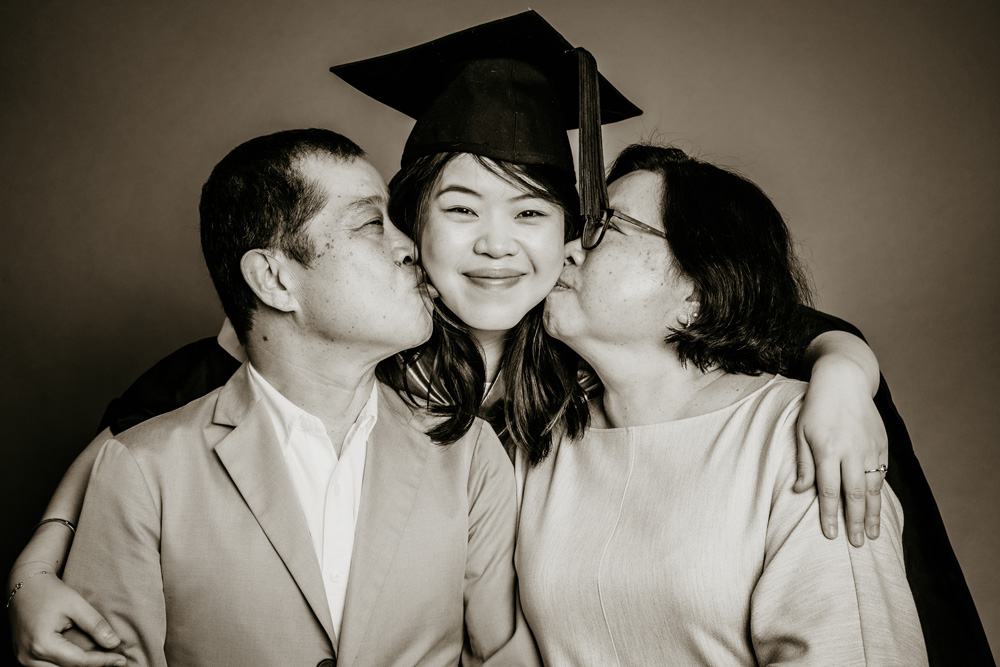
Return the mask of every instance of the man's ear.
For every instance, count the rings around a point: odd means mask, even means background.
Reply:
[[[264,304],[282,312],[292,312],[298,309],[299,305],[293,289],[293,281],[287,266],[288,260],[282,255],[274,255],[265,250],[253,249],[243,255],[240,264],[242,276],[249,287]]]

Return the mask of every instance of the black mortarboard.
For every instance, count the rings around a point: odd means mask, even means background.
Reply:
[[[331,68],[340,78],[377,100],[417,120],[405,146],[401,162],[404,167],[419,157],[441,152],[467,152],[494,159],[523,164],[547,164],[563,170],[573,177],[573,162],[566,131],[580,127],[580,186],[584,215],[595,215],[608,202],[604,182],[600,124],[628,119],[643,113],[598,73],[593,57],[583,49],[576,49],[533,10],[471,28],[402,51]]]

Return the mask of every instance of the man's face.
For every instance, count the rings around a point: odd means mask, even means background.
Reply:
[[[295,262],[292,267],[293,285],[299,306],[296,317],[302,333],[320,343],[335,342],[358,354],[359,360],[377,360],[425,342],[430,337],[432,301],[426,291],[422,271],[414,266],[415,250],[412,241],[391,224],[387,214],[387,187],[377,171],[363,158],[346,161],[324,156],[310,156],[299,166],[303,176],[317,185],[326,195],[326,205],[306,225],[305,230],[315,248],[315,255],[307,268]]]

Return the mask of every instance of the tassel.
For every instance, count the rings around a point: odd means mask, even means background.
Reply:
[[[583,48],[577,48],[579,100],[579,185],[581,201],[581,216],[584,222],[597,223],[608,205],[608,195],[604,167],[601,125],[598,70],[595,58]]]

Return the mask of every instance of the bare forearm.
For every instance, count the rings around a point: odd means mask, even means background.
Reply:
[[[874,396],[878,388],[880,374],[878,361],[871,349],[863,340],[849,333],[841,331],[827,331],[814,338],[806,349],[803,359],[804,366],[808,369],[811,376],[824,371],[828,368],[844,368],[854,366],[861,374],[868,387],[870,396]]]
[[[34,570],[46,570],[60,574],[73,538],[73,532],[62,523],[50,522],[39,527],[32,536],[12,567],[9,580],[10,588]],[[112,435],[106,430],[100,434],[83,450],[64,475],[52,497],[42,518],[61,518],[73,523],[77,522],[94,462],[102,445]]]

